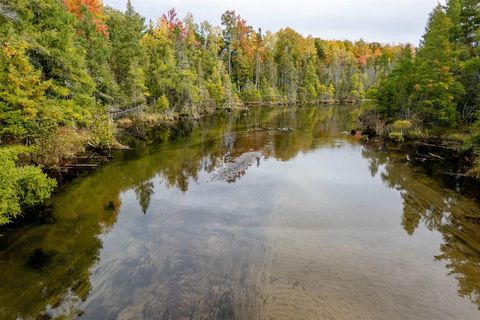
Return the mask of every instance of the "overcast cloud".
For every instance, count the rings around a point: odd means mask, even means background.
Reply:
[[[193,14],[197,22],[206,20],[216,25],[220,25],[220,16],[225,10],[234,9],[256,29],[260,27],[264,30],[276,31],[287,26],[291,27],[303,34],[328,39],[342,39],[357,40],[362,38],[368,41],[375,41],[387,43],[403,43],[408,42],[416,44],[423,33],[428,15],[439,0],[290,0],[166,0],[132,0],[134,8],[149,20],[154,20],[170,9],[175,7],[182,18],[188,12]],[[123,10],[127,0],[103,0],[107,5]]]

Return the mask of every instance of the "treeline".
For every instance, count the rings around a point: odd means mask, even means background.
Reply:
[[[107,7],[99,0],[0,0],[0,157],[2,164],[0,171],[0,211],[1,223],[20,213],[24,205],[34,205],[48,198],[55,183],[44,175],[38,165],[50,168],[61,168],[64,161],[82,152],[86,148],[103,148],[115,145],[115,125],[109,116],[110,112],[142,106],[149,112],[198,115],[245,102],[269,102],[296,103],[326,101],[357,101],[364,98],[368,89],[392,69],[403,47],[363,42],[329,41],[303,36],[288,27],[276,33],[257,31],[232,10],[222,14],[222,27],[215,27],[207,22],[196,23],[190,14],[181,20],[173,9],[154,22],[147,23],[128,0],[125,12]]]
[[[416,136],[433,132],[454,133],[450,137],[464,142],[466,147],[480,154],[480,111],[479,107],[480,97],[480,4],[478,0],[448,0],[445,5],[438,5],[430,15],[424,36],[418,50],[409,47],[405,47],[397,64],[393,70],[376,88],[374,95],[376,102],[376,109],[384,119],[393,124],[393,135],[403,140],[399,134],[407,133]],[[479,170],[473,174],[480,176]]]

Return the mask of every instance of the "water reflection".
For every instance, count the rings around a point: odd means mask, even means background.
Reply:
[[[458,280],[460,295],[469,298],[480,307],[480,211],[477,203],[439,185],[407,164],[399,154],[388,154],[380,145],[370,144],[364,148],[363,156],[369,159],[372,175],[377,174],[379,166],[386,166],[381,175],[382,179],[390,188],[394,188],[400,191],[403,201],[403,210],[402,225],[408,234],[412,236],[421,223],[432,231],[437,230],[441,232],[443,238],[443,242],[440,247],[441,254],[437,255],[435,259],[445,261],[450,274]]]
[[[149,206],[150,204],[150,200],[152,196],[154,193],[154,185],[152,181],[144,181],[134,188],[134,189],[136,196],[136,198],[140,205],[144,214],[146,214]]]
[[[55,197],[49,210],[30,223],[4,230],[0,247],[0,319],[56,317],[95,319],[222,319],[311,318],[326,317],[348,319],[362,313],[365,317],[454,318],[472,319],[479,313],[458,297],[465,297],[480,306],[480,212],[478,204],[441,186],[405,163],[401,156],[374,143],[364,145],[344,133],[355,125],[357,108],[343,106],[257,109],[247,114],[224,114],[205,119],[197,124],[186,122],[178,127],[144,132],[149,142],[133,141],[135,150],[119,154],[117,159],[94,174],[75,181]],[[429,285],[411,284],[409,276],[416,271],[417,278],[435,274],[435,279],[423,279]],[[383,274],[393,268],[400,270],[394,276]],[[442,276],[445,266],[452,277]],[[457,284],[459,295],[450,293]],[[435,232],[440,232],[442,240],[436,239]],[[404,215],[395,215],[398,207]]]

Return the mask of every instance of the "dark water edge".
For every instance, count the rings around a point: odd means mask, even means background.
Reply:
[[[443,186],[472,199],[480,203],[480,181],[473,177],[468,176],[464,174],[471,166],[471,155],[455,150],[444,149],[441,141],[437,141],[426,143],[419,141],[411,141],[400,143],[392,142],[377,136],[364,144],[376,149],[376,152],[395,154],[395,156],[407,163],[423,174],[434,180]]]
[[[357,111],[353,106],[333,107],[269,108],[245,114],[220,114],[205,118],[195,125],[190,122],[145,132],[149,141],[125,140],[134,149],[116,154],[115,159],[98,170],[72,180],[62,186],[45,209],[32,211],[25,219],[0,231],[0,318],[48,319],[57,317],[91,319],[270,319],[315,318],[352,319],[359,315],[367,319],[477,319],[480,285],[480,211],[464,182],[438,174],[438,162],[415,167],[406,160],[406,151],[378,141],[363,143],[344,133],[355,126]]]

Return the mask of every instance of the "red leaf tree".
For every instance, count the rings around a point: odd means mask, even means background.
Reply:
[[[101,0],[64,0],[64,3],[68,10],[76,16],[79,20],[83,21],[85,17],[84,16],[84,10],[88,11],[91,15],[97,31],[106,35],[108,34],[108,28],[105,24],[104,21],[103,4]]]

